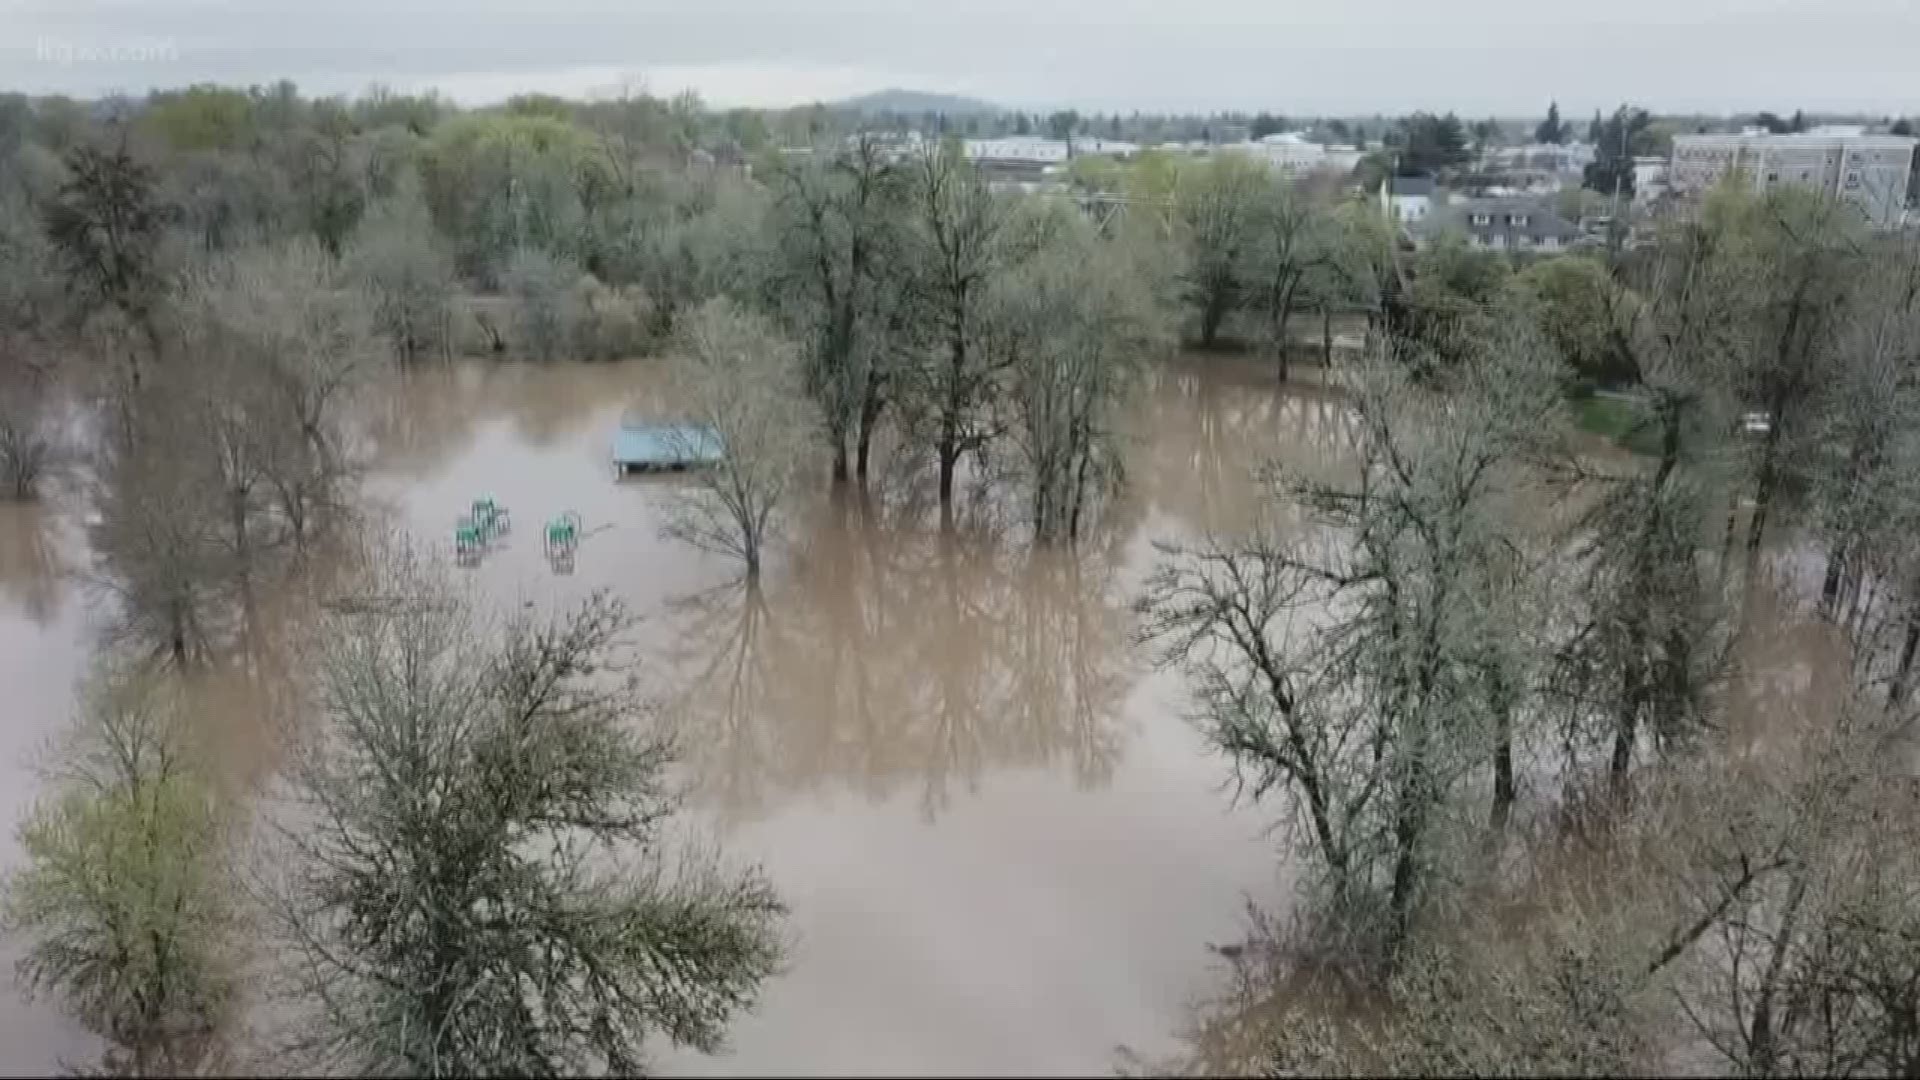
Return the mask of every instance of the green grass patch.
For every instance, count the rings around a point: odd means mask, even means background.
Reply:
[[[1605,438],[1631,452],[1650,455],[1658,452],[1658,440],[1644,408],[1636,401],[1609,396],[1592,395],[1575,399],[1571,403],[1578,426],[1583,430]]]

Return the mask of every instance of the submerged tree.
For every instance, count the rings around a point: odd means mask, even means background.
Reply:
[[[1098,499],[1116,489],[1123,476],[1117,427],[1120,411],[1148,356],[1169,343],[1166,322],[1143,276],[1116,242],[1100,240],[1080,221],[1066,221],[1048,247],[1021,273],[1010,275],[1001,285],[1006,329],[1002,347],[1011,351],[1009,389],[1014,443],[1024,468],[1035,538],[1043,542],[1078,539]]]
[[[1843,202],[1793,187],[1782,187],[1755,199],[1742,199],[1728,192],[1716,193],[1714,226],[1726,232],[1730,257],[1742,275],[1750,316],[1745,325],[1749,335],[1730,372],[1734,393],[1767,416],[1753,465],[1753,511],[1746,538],[1746,558],[1750,572],[1785,493],[1792,486],[1833,369],[1838,341],[1863,251],[1857,215]]]
[[[907,406],[914,414],[909,421],[931,447],[937,462],[939,498],[943,519],[950,522],[959,463],[966,454],[982,454],[999,433],[991,409],[1004,360],[988,349],[991,285],[1012,261],[1010,208],[962,156],[958,146],[945,146],[916,163],[912,178],[910,221],[906,244],[910,281],[917,304],[916,361],[908,375]]]
[[[449,343],[449,307],[454,281],[453,263],[434,233],[427,209],[415,186],[410,183],[368,209],[346,258],[348,276],[369,301],[375,327],[388,339],[398,360],[408,364],[444,351]]]
[[[293,752],[285,811],[261,860],[267,910],[281,938],[295,1002],[311,1012],[292,1042],[309,1067],[424,1076],[635,1074],[645,1069],[648,1036],[712,1051],[733,1012],[748,1006],[779,961],[781,904],[759,873],[730,873],[700,854],[671,858],[663,831],[675,805],[665,773],[674,757],[669,742],[637,725],[642,708],[622,644],[631,621],[618,603],[599,596],[547,622],[524,615],[497,627],[429,569],[404,553],[377,563],[358,595],[339,600],[322,631],[317,670],[321,727]]]
[[[1181,174],[1173,205],[1187,249],[1185,285],[1188,297],[1198,311],[1199,342],[1204,349],[1213,347],[1227,315],[1237,306],[1247,285],[1248,252],[1251,247],[1260,193],[1269,182],[1261,165],[1242,155],[1225,153]]]
[[[886,400],[891,373],[889,333],[902,300],[900,283],[889,276],[899,273],[899,230],[904,201],[904,172],[889,161],[883,146],[872,136],[862,136],[842,152],[813,154],[802,163],[783,166],[777,176],[774,223],[781,260],[779,305],[798,329],[806,361],[808,389],[821,408],[836,481],[846,479],[851,455],[858,477],[866,478],[872,434]]]
[[[26,863],[6,884],[5,926],[25,940],[18,971],[28,991],[54,994],[92,1032],[111,1044],[104,1067],[126,1075],[177,1075],[201,1062],[234,994],[228,944],[234,921],[225,880],[225,833],[217,802],[187,736],[182,701],[154,677],[103,672],[89,685],[76,727],[50,769],[51,796],[38,805],[19,830]]]
[[[1618,351],[1641,385],[1645,413],[1639,424],[1654,459],[1617,468],[1596,463],[1581,473],[1593,490],[1588,510],[1574,527],[1573,550],[1583,586],[1569,594],[1577,625],[1562,652],[1555,687],[1577,733],[1593,722],[1605,733],[1608,787],[1619,798],[1644,744],[1672,752],[1689,744],[1710,722],[1708,689],[1724,671],[1728,613],[1720,597],[1719,576],[1705,558],[1711,549],[1709,519],[1726,499],[1727,409],[1718,377],[1737,347],[1739,279],[1720,251],[1721,238],[1695,221],[1670,226],[1647,278],[1644,303],[1607,279],[1596,283],[1595,323],[1585,334]]]
[[[1281,792],[1299,816],[1320,887],[1318,915],[1365,960],[1390,960],[1447,890],[1440,887],[1476,854],[1483,831],[1468,796],[1491,789],[1492,821],[1502,821],[1513,799],[1516,722],[1528,715],[1521,637],[1534,619],[1526,586],[1535,547],[1512,523],[1510,504],[1527,490],[1515,466],[1552,433],[1559,404],[1551,359],[1519,318],[1499,338],[1465,346],[1468,357],[1441,392],[1411,383],[1405,358],[1373,356],[1360,374],[1351,479],[1281,478],[1275,517],[1246,539],[1219,539],[1173,554],[1155,574],[1143,603],[1147,635],[1197,679],[1198,722],[1211,740],[1235,759],[1256,796]]]
[[[742,559],[749,581],[759,578],[765,546],[776,533],[792,487],[806,469],[814,427],[803,396],[793,348],[765,320],[723,299],[712,300],[685,318],[673,377],[696,425],[674,432],[674,450],[687,459],[718,458],[695,474],[690,487],[677,493],[666,533],[698,546]]]

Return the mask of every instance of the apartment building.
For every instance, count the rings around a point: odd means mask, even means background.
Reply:
[[[1758,192],[1784,184],[1809,187],[1853,204],[1876,226],[1893,227],[1902,220],[1917,140],[1910,137],[1865,134],[1859,127],[1825,127],[1802,133],[1774,135],[1755,128],[1736,134],[1676,135],[1668,175],[1669,188],[1678,197],[1698,196],[1731,175]]]

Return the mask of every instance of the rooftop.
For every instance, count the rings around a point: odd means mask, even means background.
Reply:
[[[615,465],[624,468],[653,468],[716,463],[724,457],[724,445],[718,433],[709,426],[697,424],[661,424],[624,422],[614,437],[612,457]]]

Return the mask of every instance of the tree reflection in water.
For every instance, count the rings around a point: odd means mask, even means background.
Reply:
[[[686,752],[702,791],[732,817],[758,817],[796,793],[848,790],[879,800],[917,786],[923,814],[931,820],[995,769],[1062,769],[1084,788],[1108,781],[1125,746],[1121,704],[1134,674],[1126,660],[1127,612],[1108,549],[1022,551],[970,537],[876,528],[858,508],[846,507],[817,529],[791,575],[760,590],[737,584],[683,599],[671,611],[671,663],[680,676],[673,708]]]
[[[47,626],[57,609],[62,593],[62,576],[66,571],[61,554],[62,539],[57,516],[52,507],[44,504],[0,504],[0,605],[17,605],[36,625]]]

